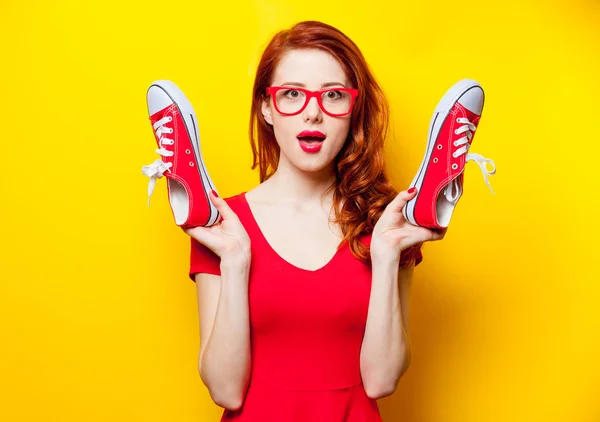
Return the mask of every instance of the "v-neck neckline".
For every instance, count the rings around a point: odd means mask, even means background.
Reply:
[[[250,221],[256,233],[272,255],[278,260],[287,266],[297,271],[309,274],[316,274],[324,271],[334,264],[341,254],[348,246],[347,241],[343,241],[343,244],[337,248],[335,252],[327,262],[322,266],[313,270],[300,267],[292,263],[279,254],[272,246],[264,234],[258,223],[247,199],[245,191],[241,195]]]

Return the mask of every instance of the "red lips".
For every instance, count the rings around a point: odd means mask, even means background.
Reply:
[[[297,135],[298,140],[299,139],[308,141],[310,140],[321,141],[325,139],[326,135],[319,131],[313,131],[305,130],[301,132]]]

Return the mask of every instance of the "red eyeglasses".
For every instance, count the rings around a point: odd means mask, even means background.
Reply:
[[[266,87],[266,95],[272,95],[275,108],[279,114],[289,116],[296,115],[302,112],[308,104],[311,98],[315,97],[322,111],[327,114],[333,117],[337,117],[344,116],[350,113],[358,93],[358,89],[348,88],[330,88],[317,91],[312,91],[297,87],[276,86]]]

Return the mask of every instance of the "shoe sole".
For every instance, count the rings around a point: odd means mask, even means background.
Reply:
[[[411,200],[406,205],[403,209],[403,214],[406,220],[414,225],[418,225],[414,216],[414,212],[421,188],[427,172],[427,168],[438,136],[441,128],[442,127],[455,104],[465,93],[472,89],[482,89],[479,83],[470,79],[463,79],[452,86],[445,94],[438,103],[430,121],[428,141],[425,154],[419,169],[409,187],[417,187],[417,195]]]
[[[149,90],[153,85],[163,90],[167,96],[171,99],[178,108],[184,121],[188,135],[192,141],[196,162],[198,166],[204,188],[204,192],[210,211],[210,215],[206,227],[211,226],[218,222],[220,216],[218,211],[211,201],[208,195],[207,186],[211,189],[217,192],[204,163],[200,148],[199,129],[195,112],[193,106],[179,87],[174,83],[168,80],[157,80],[150,84]]]

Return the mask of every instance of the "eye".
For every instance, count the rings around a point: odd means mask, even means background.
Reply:
[[[332,90],[331,91],[327,91],[325,94],[325,98],[329,100],[334,100],[338,99],[343,96],[342,95],[340,91]]]
[[[297,90],[292,89],[290,90],[286,90],[284,93],[285,96],[289,98],[297,98],[301,96],[302,94],[301,92]]]

